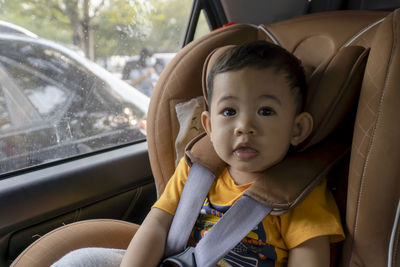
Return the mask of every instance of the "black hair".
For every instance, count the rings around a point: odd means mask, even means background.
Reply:
[[[153,51],[149,48],[147,47],[143,47],[141,51],[140,52],[140,57],[145,57],[143,58],[150,57],[153,55]]]
[[[150,48],[146,47],[144,47],[140,52],[138,63],[139,64],[139,68],[145,67],[146,65],[146,59],[153,56],[153,52]]]
[[[282,72],[286,74],[286,78],[297,103],[297,113],[301,112],[303,109],[306,97],[307,85],[304,70],[299,59],[283,48],[266,41],[260,40],[237,46],[231,49],[229,49],[219,56],[209,72],[207,80],[207,95],[209,106],[211,105],[213,86],[215,76],[218,74],[230,71],[240,70],[246,67],[261,69],[273,68],[278,72]]]

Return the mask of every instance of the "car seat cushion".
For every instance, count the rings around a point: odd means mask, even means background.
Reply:
[[[190,100],[186,102],[178,103],[175,107],[176,112],[179,124],[179,131],[177,137],[175,141],[175,148],[176,156],[175,167],[177,166],[180,160],[184,155],[185,148],[189,141],[200,134],[204,132],[204,130],[202,126],[200,117],[203,110],[205,110],[205,106],[206,104],[202,96],[200,96]]]

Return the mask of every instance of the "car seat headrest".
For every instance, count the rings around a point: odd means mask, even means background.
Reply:
[[[337,127],[341,123],[352,108],[356,104],[367,59],[368,51],[362,47],[350,47],[341,48],[330,61],[315,68],[309,68],[309,90],[306,100],[305,111],[309,112],[314,118],[314,126],[310,137],[295,151],[288,153],[284,160],[264,172],[262,177],[246,190],[245,194],[272,208],[275,215],[283,213],[297,205],[321,180],[333,165],[350,151],[350,140],[346,140],[339,134],[327,138]],[[226,164],[217,157],[209,137],[203,133],[187,145],[185,157],[189,165],[193,162],[199,163],[217,175],[225,168]],[[208,72],[214,62],[223,53],[234,46],[229,45],[213,50],[207,58],[203,67],[203,91],[205,99],[207,98],[206,84]]]
[[[307,96],[305,110],[313,116],[314,122],[312,134],[301,146],[303,150],[318,143],[330,134],[344,119],[350,110],[357,102],[368,56],[369,50],[359,46],[350,46],[341,48],[327,65],[322,65],[316,69],[309,78]]]
[[[341,48],[356,45],[370,47],[370,42],[378,28],[379,22],[386,16],[388,12],[342,11],[338,12],[326,12],[319,14],[312,14],[273,24],[256,26],[247,24],[238,24],[216,30],[197,39],[185,46],[168,65],[161,75],[153,91],[148,112],[147,135],[149,157],[158,195],[162,193],[175,168],[175,160],[184,154],[176,155],[175,143],[180,135],[180,120],[176,110],[177,104],[185,104],[192,99],[201,99],[202,91],[202,67],[207,57],[214,49],[228,45],[236,45],[257,40],[265,40],[280,45],[298,57],[303,63],[307,73],[310,92],[314,92],[313,87],[322,91],[323,76],[334,78],[336,69],[340,70],[341,66],[333,67],[333,62]],[[334,134],[328,134],[333,131],[316,123],[315,128],[326,129],[326,133],[316,137],[319,130],[306,141],[297,153],[301,156],[322,145],[332,137],[339,138],[336,133],[342,134],[351,140],[354,123],[353,118],[344,112],[349,127],[338,126],[327,121],[333,128],[337,127]],[[189,127],[189,133],[199,135],[201,128],[197,122]],[[304,170],[300,169],[279,174],[281,176],[296,176]],[[355,85],[353,81],[357,80],[349,77],[349,88]],[[313,102],[305,108],[313,108],[316,103],[313,97]],[[182,138],[180,147],[184,147],[187,139]],[[360,67],[359,75],[361,80],[363,75]],[[317,121],[325,121],[317,119],[318,115],[313,114]],[[336,114],[324,118],[335,118]],[[311,161],[318,160],[313,158],[307,158]],[[327,139],[322,137],[328,133]],[[332,82],[339,83],[335,78]],[[328,83],[324,88],[330,88]],[[193,118],[199,118],[198,113]],[[351,141],[346,141],[349,147]],[[357,105],[357,98],[353,104]],[[205,105],[203,101],[199,106]],[[270,174],[274,171],[270,168]],[[317,95],[322,92],[316,91]],[[189,119],[184,121],[193,122]],[[198,145],[194,144],[193,149]]]
[[[341,48],[328,64],[322,64],[317,68],[310,66],[304,66],[308,82],[308,91],[304,111],[308,112],[313,116],[314,122],[312,134],[297,148],[303,150],[318,143],[331,133],[342,121],[355,102],[358,96],[362,78],[369,50],[359,46],[350,46]],[[206,59],[203,66],[202,83],[203,95],[207,106],[207,80],[209,71],[217,59],[228,50],[234,48],[234,45],[228,45],[213,50]]]

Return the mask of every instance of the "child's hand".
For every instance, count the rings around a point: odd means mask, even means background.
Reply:
[[[317,237],[309,240],[290,250],[289,255],[288,267],[325,267],[323,266],[329,267],[330,263],[330,251],[329,236],[320,236],[322,237]]]

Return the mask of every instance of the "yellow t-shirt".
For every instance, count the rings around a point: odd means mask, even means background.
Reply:
[[[279,216],[268,215],[233,249],[229,253],[224,259],[219,262],[219,266],[287,266],[288,250],[293,248],[312,238],[320,236],[330,236],[331,242],[337,242],[344,239],[344,233],[340,221],[339,212],[333,197],[326,186],[326,180],[319,184],[301,203],[287,213]],[[194,245],[203,237],[205,232],[210,229],[233,204],[251,184],[243,185],[236,185],[226,168],[212,185],[192,232],[189,242],[190,245]],[[187,177],[190,169],[183,158],[168,183],[165,190],[159,199],[153,206],[174,215]],[[240,223],[240,217],[237,222]]]

